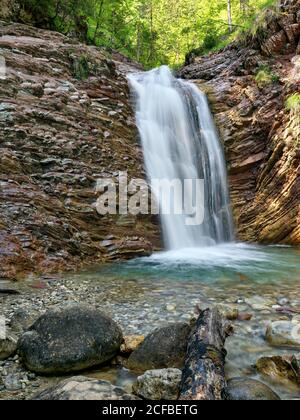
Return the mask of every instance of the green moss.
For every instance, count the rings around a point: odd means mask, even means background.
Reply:
[[[286,108],[291,111],[300,110],[300,94],[295,94],[288,97],[285,103]]]
[[[88,60],[86,56],[82,56],[73,60],[73,73],[74,77],[78,80],[85,80],[89,78],[90,74],[90,66]]]
[[[278,75],[273,72],[272,71],[268,66],[260,66],[256,74],[255,79],[255,80],[259,87],[261,87],[272,84],[273,83],[278,83],[280,79]]]

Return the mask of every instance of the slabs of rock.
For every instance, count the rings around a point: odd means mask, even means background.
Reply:
[[[133,393],[144,399],[149,400],[176,400],[178,399],[182,374],[181,370],[172,368],[167,369],[153,370],[148,371],[143,375],[138,377],[136,382],[133,387]]]
[[[289,348],[300,349],[300,322],[281,321],[277,321],[270,324],[267,329],[266,334],[266,338],[269,343],[270,344],[275,347],[285,347]]]
[[[163,327],[158,328],[148,335],[145,339],[131,355],[128,360],[128,367],[133,370],[144,372],[148,370],[168,368],[182,368],[186,352],[189,334],[190,334],[190,326],[185,323],[172,323]]]
[[[36,321],[21,337],[18,344],[18,350],[23,362],[28,369],[39,374],[63,374],[72,372],[76,372],[99,365],[109,361],[118,354],[123,338],[122,332],[118,325],[110,318],[98,310],[87,307],[83,305],[71,305],[64,308],[55,308],[47,312]]]
[[[230,400],[239,401],[257,401],[261,400],[263,401],[276,400],[280,400],[280,397],[270,388],[261,382],[247,378],[234,378],[228,381],[228,395]]]
[[[300,356],[273,356],[271,357],[262,357],[257,361],[256,366],[258,372],[275,380],[288,381],[292,382],[297,385],[300,385]]]
[[[76,400],[96,401],[105,400],[139,400],[139,398],[133,395],[127,393],[121,388],[113,386],[109,381],[95,380],[85,377],[79,376],[68,379],[61,382],[57,385],[46,390],[34,397],[33,400]]]

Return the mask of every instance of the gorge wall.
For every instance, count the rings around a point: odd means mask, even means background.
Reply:
[[[6,77],[0,80],[0,278],[15,278],[28,272],[40,272],[45,273],[76,268],[84,264],[150,254],[154,245],[160,246],[160,230],[156,220],[146,216],[100,216],[94,206],[98,196],[95,189],[97,178],[115,178],[119,171],[128,171],[129,177],[144,178],[143,157],[139,144],[127,81],[120,69],[129,65],[110,60],[99,48],[88,47],[57,33],[37,29],[32,27],[0,22],[0,55],[6,59]]]
[[[286,101],[292,94],[300,94],[300,0],[283,1],[280,10],[267,11],[252,33],[242,41],[236,42],[219,52],[205,57],[192,57],[189,62],[180,72],[180,76],[187,79],[194,79],[197,84],[208,93],[215,117],[224,145],[229,171],[230,186],[235,222],[239,239],[253,242],[295,244],[300,244],[300,105],[295,104],[294,109],[290,110],[285,106]]]
[[[157,218],[149,216],[100,216],[94,207],[97,197],[95,186],[98,178],[115,178],[119,171],[128,171],[129,177],[145,178],[142,152],[139,144],[125,71],[133,64],[116,54],[109,58],[100,48],[86,46],[60,34],[23,25],[0,22],[0,56],[6,60],[6,77],[0,80],[0,277],[13,279],[30,272],[47,273],[77,268],[86,264],[150,254],[153,249],[161,246],[160,230]],[[300,244],[300,133],[299,108],[288,110],[284,103],[292,95],[300,92],[300,0],[290,0],[283,3],[280,11],[266,12],[265,24],[258,26],[254,34],[234,43],[220,52],[204,57],[193,57],[180,72],[181,77],[193,80],[208,93],[224,145],[228,164],[231,195],[238,237],[242,240],[254,242]],[[9,19],[11,15],[8,8],[2,7],[2,16]],[[267,80],[259,80],[257,74],[262,68]]]

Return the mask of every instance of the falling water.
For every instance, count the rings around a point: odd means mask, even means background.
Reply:
[[[206,97],[198,88],[191,83],[174,78],[168,67],[164,66],[149,72],[130,75],[129,78],[136,97],[136,118],[141,138],[148,177],[151,183],[156,179],[173,180],[204,179],[204,223],[192,226],[187,224],[187,214],[164,214],[164,208],[170,197],[160,197],[158,191],[153,191],[157,194],[160,208],[162,227],[166,247],[170,250],[206,246],[232,241],[234,237],[228,190],[226,169],[223,151],[216,130]],[[192,195],[196,194],[195,188],[183,193]],[[196,197],[189,197],[194,202]]]

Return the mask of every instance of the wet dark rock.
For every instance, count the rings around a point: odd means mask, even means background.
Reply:
[[[118,354],[123,338],[122,332],[118,326],[113,320],[97,310],[81,305],[71,305],[65,308],[57,308],[48,311],[36,321],[28,331],[21,336],[18,345],[18,350],[23,362],[28,369],[34,372],[42,374],[60,374],[79,371],[99,365],[109,361]]]
[[[258,381],[246,378],[235,378],[228,381],[228,391],[229,399],[237,401],[240,400],[244,401],[251,400],[255,401],[256,400],[280,400],[280,398],[277,394],[273,392],[271,388],[262,383]]]
[[[129,368],[139,371],[144,371],[153,369],[170,368],[181,368],[183,365],[186,352],[188,339],[190,332],[190,326],[185,323],[173,323],[157,329],[147,336],[145,339],[131,355],[128,361]]]

